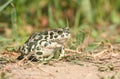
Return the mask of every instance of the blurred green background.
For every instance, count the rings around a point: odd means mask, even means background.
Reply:
[[[76,46],[83,42],[85,38],[85,35],[89,34],[90,37],[89,40],[91,43],[97,41],[108,41],[115,42],[119,43],[120,41],[120,0],[0,0],[0,49],[7,46],[16,44],[19,45],[23,44],[28,37],[33,33],[37,31],[39,31],[43,29],[49,29],[69,26],[70,27],[73,40],[71,41],[76,42]]]

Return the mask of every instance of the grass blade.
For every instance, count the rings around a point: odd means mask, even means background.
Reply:
[[[4,5],[0,7],[0,12],[6,8],[13,0],[9,0],[9,1],[4,4]]]

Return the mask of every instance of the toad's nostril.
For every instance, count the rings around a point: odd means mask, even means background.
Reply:
[[[64,35],[61,35],[61,37],[64,37]]]

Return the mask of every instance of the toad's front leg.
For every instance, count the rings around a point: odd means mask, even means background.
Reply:
[[[64,46],[61,46],[60,53],[59,59],[60,58],[61,58],[65,56],[65,53]]]

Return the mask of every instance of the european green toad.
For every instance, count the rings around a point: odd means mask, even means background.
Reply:
[[[28,38],[28,39],[23,46],[19,48],[20,53],[21,51],[21,56],[18,57],[18,59],[21,59],[25,57],[26,55],[31,54],[30,59],[34,59],[42,61],[40,60],[48,60],[54,57],[55,53],[58,51],[60,51],[60,55],[59,56],[60,58],[64,56],[64,44],[70,37],[70,32],[68,27],[64,27],[66,28],[61,28],[45,31],[35,33]]]

